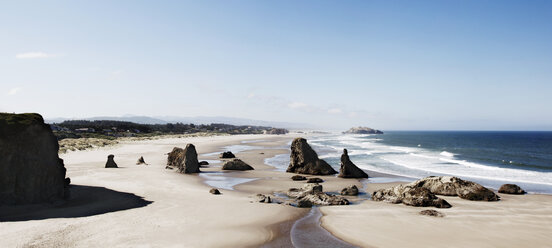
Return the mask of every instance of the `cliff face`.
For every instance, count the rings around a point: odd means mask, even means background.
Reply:
[[[7,204],[20,204],[46,202],[51,202],[59,199],[63,199],[65,195],[69,195],[64,190],[64,182],[66,170],[63,163],[63,160],[58,157],[58,143],[50,128],[39,114],[16,114],[0,113],[0,205]]]

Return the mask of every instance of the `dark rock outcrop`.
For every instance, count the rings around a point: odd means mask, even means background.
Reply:
[[[64,185],[65,187],[69,187],[71,183],[71,179],[68,177],[64,179]]]
[[[438,211],[434,210],[430,209],[432,210],[424,210],[420,211],[420,214],[423,215],[431,216],[436,217],[444,217],[444,214]]]
[[[525,194],[526,192],[517,185],[513,184],[505,184],[501,186],[498,191],[499,193],[512,194]]]
[[[231,158],[235,158],[235,155],[230,151],[225,152],[221,153],[220,158],[227,159]]]
[[[209,193],[216,195],[220,195],[221,194],[219,190],[215,188],[211,188],[213,189],[210,189]]]
[[[297,201],[297,207],[310,207],[313,205],[348,205],[349,201],[342,197],[328,194],[323,192],[322,185],[316,184],[306,184],[301,188],[292,188],[288,190],[287,195],[291,198],[295,198]],[[311,202],[309,203],[305,202]]]
[[[58,156],[59,145],[56,138],[52,132],[49,125],[45,124],[43,118],[38,114],[16,114],[0,113],[0,205],[9,204],[20,204],[50,202],[68,198],[69,192],[65,186],[66,182],[65,178],[66,170],[62,160]]]
[[[254,170],[254,168],[249,165],[241,160],[239,159],[232,159],[232,160],[225,162],[225,163],[222,168],[222,170],[241,170],[239,171],[248,170]]]
[[[295,175],[290,178],[294,181],[303,181],[308,179],[304,176],[299,175]]]
[[[301,198],[309,194],[315,194],[323,192],[323,188],[322,185],[314,184],[306,184],[301,188],[290,188],[287,193],[288,196],[292,198]]]
[[[297,138],[293,140],[291,147],[290,164],[286,171],[288,172],[304,174],[319,175],[331,175],[337,173],[328,163],[323,160],[319,159],[317,154],[310,146],[304,138]]]
[[[108,155],[106,165],[105,163],[105,168],[118,168],[118,167],[114,160],[114,156],[115,155],[112,154]]]
[[[200,163],[199,161],[199,166],[205,166],[210,164],[206,161],[201,161]]]
[[[142,165],[140,164],[148,165],[145,161],[142,155],[138,160],[136,164],[137,165]]]
[[[450,208],[451,206],[449,203],[442,199],[437,197],[427,189],[408,184],[409,185],[398,185],[387,189],[383,189],[373,192],[372,199],[376,201],[383,201],[395,204],[402,203],[406,205],[420,207],[427,207],[431,206],[439,208]]]
[[[341,164],[340,171],[338,176],[344,178],[368,178],[368,174],[367,174],[353,163],[351,161],[348,155],[348,153],[347,149],[344,149],[341,158]]]
[[[199,164],[195,147],[193,144],[187,144],[185,149],[174,147],[172,151],[168,155],[168,160],[167,165],[171,167],[177,168],[179,173],[198,173],[200,172],[199,168]]]
[[[343,195],[355,196],[359,194],[359,191],[356,185],[352,185],[352,186],[347,187],[341,190],[340,194]]]
[[[314,178],[308,178],[307,183],[321,183],[325,181],[320,178],[316,178],[316,177]]]
[[[433,193],[438,195],[453,196],[458,196],[463,199],[481,201],[497,201],[501,198],[492,191],[486,188],[481,185],[474,182],[463,180],[457,177],[447,176],[443,176],[439,177],[429,177],[416,181],[410,184],[416,187],[422,187],[427,189]]]
[[[383,132],[382,131],[366,127],[352,127],[354,128],[350,128],[348,131],[342,132],[345,134],[383,134]]]
[[[265,203],[272,203],[272,200],[270,196],[262,194],[258,194],[255,196],[255,200],[256,202]]]

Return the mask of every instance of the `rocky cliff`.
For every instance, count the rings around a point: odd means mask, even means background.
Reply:
[[[16,114],[0,113],[0,204],[20,204],[46,202],[50,202],[67,197],[70,193],[64,188],[66,170],[62,160],[58,156],[58,143],[50,128],[39,114]]]

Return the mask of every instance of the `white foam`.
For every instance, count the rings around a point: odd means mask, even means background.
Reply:
[[[440,153],[440,155],[448,157],[454,157],[455,154],[445,151],[444,151]]]

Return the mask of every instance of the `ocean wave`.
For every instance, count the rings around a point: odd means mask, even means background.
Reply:
[[[454,157],[455,155],[455,154],[445,151],[444,151],[440,153],[440,155],[448,157]]]

